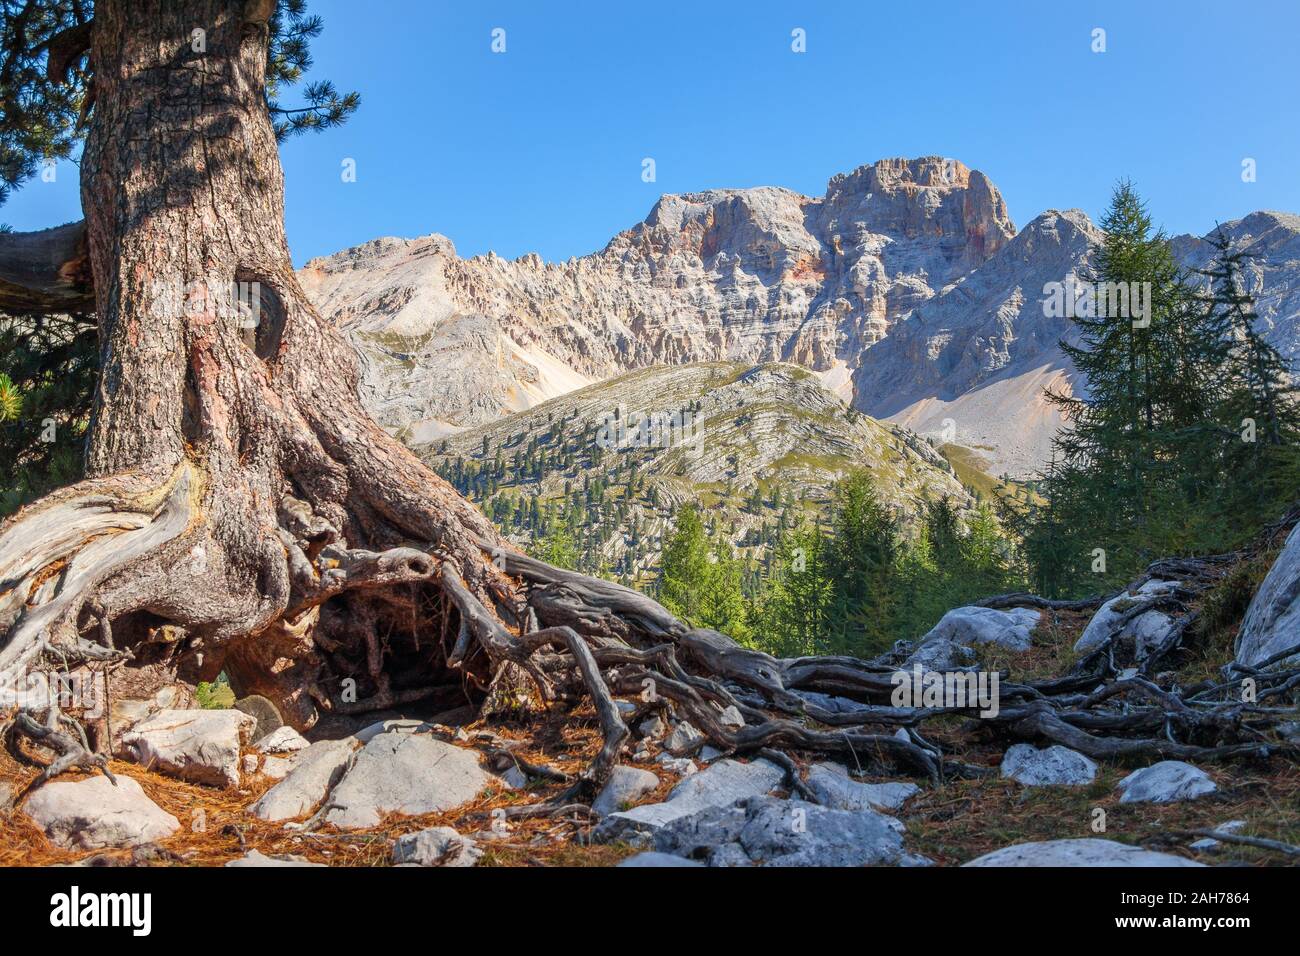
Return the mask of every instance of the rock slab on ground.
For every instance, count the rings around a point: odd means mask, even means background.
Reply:
[[[162,710],[136,724],[132,730],[123,736],[123,745],[136,762],[165,774],[193,782],[226,788],[239,787],[242,749],[251,739],[256,723],[251,716],[235,710]]]
[[[1151,851],[1138,847],[1102,839],[1064,839],[1051,841],[1017,844],[991,852],[964,864],[968,867],[1198,867],[1204,865],[1177,855]]]
[[[116,785],[105,776],[100,775],[74,782],[57,781],[44,784],[27,799],[23,810],[57,846],[72,848],[96,849],[111,847],[134,847],[166,838],[180,829],[179,821],[154,803],[135,780],[118,773]]]
[[[682,752],[694,747],[697,743],[703,739],[703,734],[687,721],[679,721],[664,740],[663,744],[664,748],[674,753]]]
[[[395,841],[392,852],[393,863],[443,867],[472,867],[477,863],[483,852],[476,841],[459,833],[452,828],[443,826],[430,828],[401,836]]]
[[[976,655],[972,648],[946,639],[932,639],[918,646],[904,662],[903,669],[910,674],[917,665],[924,672],[945,672],[969,669],[976,662]]]
[[[254,816],[266,821],[275,822],[293,819],[310,813],[320,805],[351,763],[357,744],[352,738],[345,738],[340,740],[320,741],[293,755],[291,768],[280,782],[265,793],[250,809]],[[267,763],[278,758],[267,758],[262,767],[265,774]]]
[[[624,839],[633,842],[647,839],[652,832],[674,820],[711,807],[725,807],[745,798],[768,793],[782,785],[786,771],[769,761],[761,760],[743,763],[733,760],[722,760],[699,772],[687,776],[671,791],[667,800],[661,803],[641,805],[630,810],[609,814],[593,832],[593,839],[600,843]]]
[[[1039,622],[1042,613],[1028,608],[1016,608],[1005,610],[973,606],[964,606],[948,611],[932,629],[920,641],[921,647],[933,641],[946,641],[959,645],[992,644],[1017,652],[1029,651],[1032,643],[1032,632]]]
[[[857,782],[849,778],[847,769],[838,764],[820,763],[810,768],[806,783],[820,804],[831,809],[844,810],[862,810],[866,809],[895,810],[920,789],[915,783],[891,782],[877,784]]]
[[[1113,635],[1120,639],[1132,639],[1141,655],[1163,636],[1172,622],[1168,616],[1155,610],[1145,612],[1121,627],[1120,623],[1126,613],[1138,603],[1171,591],[1180,585],[1175,581],[1151,580],[1139,587],[1135,593],[1123,593],[1101,605],[1073,647],[1076,653],[1088,653],[1099,647]]]
[[[1238,819],[1222,823],[1212,829],[1216,832],[1229,835],[1240,833],[1247,825],[1247,820]],[[1189,844],[1190,849],[1203,852],[1217,850],[1221,845],[1221,841],[1211,837],[1204,837]]]
[[[426,735],[395,732],[385,732],[374,737],[358,752],[351,766],[331,793],[325,820],[343,829],[358,829],[376,826],[389,812],[411,816],[454,809],[474,799],[490,784],[502,785],[497,777],[482,768],[475,753]]]
[[[758,865],[785,866],[864,866],[922,862],[903,850],[902,826],[894,819],[870,809],[854,811],[836,810],[799,800],[787,800],[764,796],[748,798],[726,807],[710,807],[676,819],[656,831],[653,839],[655,850],[691,859],[703,859],[713,866]]]
[[[291,753],[307,749],[311,744],[298,731],[291,727],[286,725],[275,730],[255,742],[254,749],[263,754],[282,754]]]
[[[1293,649],[1300,657],[1300,524],[1290,533],[1281,551],[1251,601],[1236,639],[1236,662],[1251,667],[1258,667],[1271,658]],[[1284,661],[1290,662],[1294,657],[1284,657]]]

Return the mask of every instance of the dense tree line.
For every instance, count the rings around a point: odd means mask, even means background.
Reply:
[[[895,640],[920,637],[951,607],[1020,585],[1022,578],[1015,551],[990,509],[981,506],[963,517],[946,497],[928,503],[911,527],[881,498],[867,470],[848,475],[837,487],[830,524],[824,528],[804,521],[783,531],[768,557],[757,588],[748,592],[742,587],[744,560],[736,557],[726,536],[709,536],[696,508],[683,508],[664,550],[657,598],[686,621],[722,631],[736,639],[781,655],[836,653],[868,655],[888,648]]]

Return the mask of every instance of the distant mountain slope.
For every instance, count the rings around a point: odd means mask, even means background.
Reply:
[[[1081,210],[1043,213],[983,264],[896,323],[887,338],[866,352],[853,376],[855,405],[873,416],[896,420],[919,432],[945,434],[945,439],[984,450],[994,471],[1022,475],[1033,472],[1048,456],[1051,439],[1061,425],[1060,414],[1042,399],[1044,387],[1070,392],[1073,371],[1057,345],[1073,333],[1070,319],[1044,316],[1043,285],[1086,273],[1090,252],[1103,236]]]
[[[571,511],[589,562],[616,574],[644,572],[654,564],[673,514],[686,502],[699,503],[735,545],[757,556],[782,522],[823,513],[835,482],[852,469],[870,468],[885,499],[907,512],[916,512],[925,498],[948,496],[966,508],[971,502],[943,457],[919,437],[848,408],[805,369],[794,365],[716,362],[637,370],[416,449],[495,517],[518,542],[527,544],[535,528],[533,503],[558,526]],[[678,414],[684,426],[668,434],[643,432],[640,422],[655,413]],[[616,423],[626,426],[620,438]]]
[[[1087,274],[1091,251],[1105,238],[1081,210],[1048,211],[1028,224],[1014,239],[968,275],[923,304],[893,326],[887,338],[866,351],[852,378],[856,405],[873,416],[899,422],[922,434],[937,434],[981,450],[992,472],[1028,476],[1048,459],[1051,439],[1062,423],[1058,411],[1043,400],[1044,388],[1069,393],[1076,387],[1073,369],[1060,350],[1060,340],[1073,341],[1073,326],[1068,318],[1045,316],[1043,285]],[[1300,216],[1260,211],[1222,226],[1233,245],[1253,256],[1247,271],[1266,335],[1294,365],[1300,365]],[[1184,235],[1171,240],[1175,257],[1190,270],[1204,267],[1214,251],[1207,239]]]

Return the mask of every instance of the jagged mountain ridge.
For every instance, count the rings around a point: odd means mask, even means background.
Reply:
[[[487,421],[632,369],[704,361],[795,362],[819,373],[827,385],[862,411],[981,450],[990,470],[1025,476],[1041,468],[1061,419],[1043,399],[1043,387],[1072,390],[1072,371],[1056,344],[1071,332],[1068,320],[1043,315],[1042,284],[1082,273],[1100,233],[1081,210],[1047,211],[1016,233],[999,192],[986,176],[950,159],[882,160],[831,179],[823,198],[812,198],[775,186],[662,196],[643,222],[617,235],[599,253],[549,264],[533,253],[510,261],[493,254],[461,260],[447,238],[381,239],[309,263],[299,274],[312,300],[345,329],[361,358],[363,399],[381,423],[416,443]],[[1223,225],[1234,241],[1258,253],[1256,291],[1271,340],[1293,359],[1300,358],[1300,216],[1261,212]],[[1194,267],[1207,256],[1205,240],[1184,235],[1173,241],[1179,259]]]
[[[934,158],[883,161],[833,178],[820,200],[775,187],[663,196],[645,221],[620,234],[598,253],[551,265],[530,254],[509,262],[493,254],[462,261],[447,238],[381,239],[308,264],[299,275],[317,306],[346,330],[363,358],[363,389],[372,410],[387,427],[408,427],[416,441],[535,404],[535,400],[634,368],[699,361],[793,361],[829,375],[832,386],[843,384],[865,348],[885,336],[893,322],[992,255],[1015,235],[1004,201],[986,177],[954,161]]]
[[[787,363],[760,364],[714,362],[638,369],[415,449],[446,475],[456,461],[482,468],[501,461],[500,483],[460,484],[519,545],[529,544],[528,530],[505,521],[490,500],[503,493],[525,508],[535,499],[559,512],[599,479],[611,486],[578,526],[595,536],[596,561],[610,573],[635,575],[653,568],[677,508],[695,502],[742,553],[761,556],[763,527],[775,528],[788,507],[787,520],[824,518],[835,483],[852,469],[869,468],[884,500],[907,515],[915,514],[925,501],[947,496],[962,510],[973,504],[945,459],[919,436],[850,409],[805,368]],[[671,434],[642,432],[638,422],[655,413],[680,414],[683,427]],[[544,454],[546,462],[535,472],[528,465]],[[613,422],[625,424],[621,441]],[[631,548],[636,560],[623,561]]]

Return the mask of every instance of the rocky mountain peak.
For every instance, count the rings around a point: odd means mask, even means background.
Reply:
[[[1001,248],[1016,232],[1000,192],[982,172],[972,170],[958,161],[935,156],[912,159],[886,159],[831,178],[823,203],[823,226],[829,233],[859,225],[880,234],[909,239],[939,237],[973,267]]]

